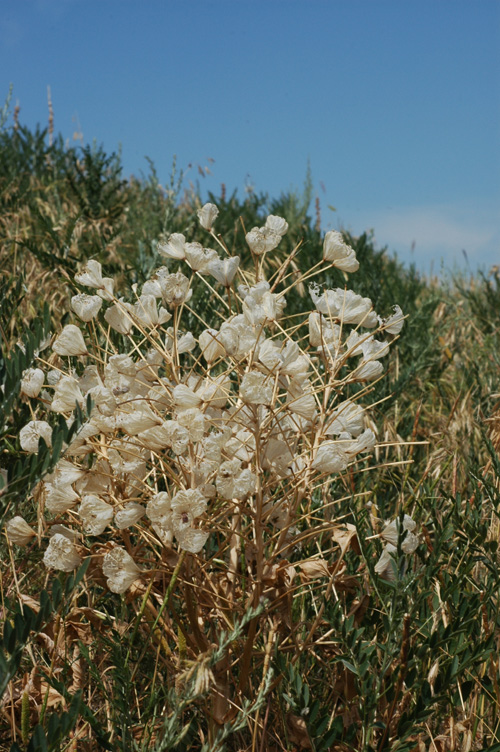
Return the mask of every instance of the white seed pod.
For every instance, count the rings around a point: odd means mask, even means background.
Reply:
[[[239,394],[242,400],[248,404],[263,405],[270,405],[272,401],[274,383],[265,375],[254,371],[250,371],[244,375],[240,385]]]
[[[291,448],[288,443],[282,440],[270,439],[265,449],[265,453],[263,457],[263,469],[272,469],[280,478],[290,474],[290,466],[294,460],[294,456]]]
[[[162,425],[153,427],[146,430],[137,435],[137,440],[148,450],[156,452],[168,448],[171,442],[171,434],[170,427],[163,422]]]
[[[355,272],[360,268],[354,250],[344,242],[342,234],[333,230],[326,233],[323,245],[323,260],[331,262],[333,266],[347,272]]]
[[[87,261],[82,270],[75,275],[75,282],[83,286],[95,288],[99,288],[103,287],[102,266],[98,261],[92,259]]]
[[[62,535],[72,542],[76,542],[80,536],[77,532],[61,524],[55,524],[51,526],[49,532],[49,536],[52,537],[57,534],[61,534]]]
[[[385,331],[389,333],[394,335],[399,334],[403,326],[404,322],[404,315],[401,309],[398,305],[393,306],[394,314],[381,322],[383,326]]]
[[[268,248],[267,245],[266,238],[261,228],[257,227],[254,227],[246,234],[245,239],[252,252],[256,255],[261,255],[266,252]]]
[[[323,316],[314,310],[309,316],[309,339],[311,346],[321,348],[325,345],[339,348],[341,343],[342,329],[338,324],[334,324],[328,319]]]
[[[185,250],[186,261],[193,271],[197,271],[202,274],[207,274],[208,272],[207,268],[209,263],[219,258],[215,250],[204,248],[200,243],[194,242],[192,243],[186,243]]]
[[[397,547],[389,543],[385,547],[374,569],[377,574],[384,579],[391,582],[396,582],[397,576],[397,562],[394,557],[397,553]]]
[[[223,408],[227,405],[228,398],[231,392],[231,382],[229,377],[225,374],[221,374],[215,378],[207,377],[196,390],[198,395],[200,396],[204,403],[213,408]]]
[[[118,304],[115,304],[109,308],[104,314],[104,318],[111,328],[120,333],[125,335],[129,334],[133,326],[133,321],[130,314],[130,310],[131,306],[122,299],[120,299]]]
[[[284,224],[288,227],[287,223],[279,217],[273,217],[272,215],[267,219],[271,221],[263,227],[254,227],[247,233],[245,238],[251,250],[256,256],[274,250],[279,244],[283,235],[274,230],[272,226],[274,219],[274,224],[281,228]]]
[[[82,469],[65,459],[60,459],[52,473],[48,474],[44,477],[44,481],[60,486],[70,485],[74,483],[85,476],[85,470]]]
[[[254,457],[256,448],[255,435],[250,431],[244,428],[237,431],[235,435],[226,442],[225,447],[225,451],[227,456],[236,458],[243,462],[247,462],[250,463]]]
[[[238,269],[240,262],[240,256],[235,256],[223,259],[216,259],[208,263],[207,270],[219,283],[228,288],[232,283]]]
[[[363,361],[377,360],[387,355],[389,351],[389,343],[374,339],[374,335],[369,335],[361,334],[357,331],[353,329],[345,341],[346,354],[350,357],[354,355],[363,354]]]
[[[121,429],[131,436],[135,436],[140,433],[159,425],[163,422],[151,409],[147,404],[139,404],[132,402],[131,405],[137,404],[137,409],[117,412],[116,427]]]
[[[317,408],[316,401],[312,393],[307,393],[300,396],[290,398],[290,399],[286,404],[288,408],[291,412],[299,415],[309,421],[313,421],[317,415]]]
[[[382,363],[380,361],[374,360],[366,361],[362,360],[352,375],[353,380],[360,381],[371,381],[376,379],[382,375],[384,370]]]
[[[342,442],[325,441],[319,446],[314,460],[312,464],[312,468],[322,473],[337,473],[343,471],[347,466],[349,460],[343,450]]]
[[[206,203],[202,208],[197,211],[198,219],[199,217],[200,224],[203,228],[209,231],[211,230],[214,222],[219,213],[218,207],[211,203]]]
[[[111,480],[112,476],[110,464],[105,460],[99,460],[93,464],[91,469],[86,472],[84,477],[75,483],[76,490],[82,497],[88,494],[92,494],[97,496],[112,493],[111,488]]]
[[[224,322],[221,326],[217,339],[221,342],[228,356],[229,355],[235,355],[238,353],[240,338],[237,327],[232,326],[231,323]]]
[[[21,383],[21,393],[29,397],[33,398],[38,396],[43,386],[45,377],[43,371],[38,368],[29,368],[23,372]]]
[[[160,326],[169,321],[172,317],[171,313],[162,307],[158,310],[155,295],[143,294],[135,304],[129,310],[142,327],[147,328],[152,328],[159,325]]]
[[[190,300],[193,291],[190,288],[190,282],[188,278],[180,272],[167,275],[163,280],[162,289],[165,302],[172,307],[177,307]]]
[[[67,449],[69,455],[76,456],[86,455],[94,451],[92,445],[86,440],[101,432],[97,426],[93,421],[86,421],[76,432]]]
[[[372,307],[372,301],[368,298],[364,298],[350,290],[346,290],[339,288],[332,290],[326,290],[320,296],[318,287],[314,285],[310,285],[309,292],[317,310],[327,318],[340,320],[345,324],[359,324],[365,327],[373,327],[378,325],[378,318]]]
[[[77,356],[87,354],[87,348],[82,334],[80,330],[77,326],[69,324],[65,326],[54,342],[52,348],[58,355],[65,356]]]
[[[178,384],[174,389],[172,394],[175,406],[177,410],[186,410],[190,408],[198,408],[202,401],[199,395],[198,395],[189,387],[183,384]]]
[[[403,520],[402,528],[406,533],[401,547],[403,552],[407,554],[413,554],[418,547],[420,541],[413,531],[416,527],[416,523],[409,515],[405,514]],[[399,517],[385,526],[381,534],[383,539],[397,548],[401,525]]]
[[[62,376],[57,383],[54,390],[54,396],[51,405],[51,410],[61,413],[72,411],[75,409],[76,404],[82,405],[84,400],[77,380],[70,376]]]
[[[140,575],[141,571],[133,559],[124,548],[115,547],[103,557],[102,571],[107,580],[108,587],[112,592],[120,594],[124,593]]]
[[[350,400],[346,400],[335,407],[327,419],[325,425],[325,433],[328,435],[337,435],[345,431],[349,433],[353,436],[357,436],[363,431],[365,411],[361,405]]]
[[[70,485],[57,484],[45,482],[44,485],[46,494],[45,499],[45,506],[47,510],[55,514],[63,513],[75,505],[79,498],[78,494],[75,491]]]
[[[117,399],[110,389],[105,387],[102,384],[89,389],[86,396],[91,398],[93,406],[92,410],[91,417],[97,413],[108,417],[112,415],[116,412],[118,406]]]
[[[222,343],[219,341],[218,336],[219,332],[215,329],[209,328],[200,333],[199,342],[202,353],[207,363],[212,363],[220,357],[225,356],[225,349]]]
[[[280,346],[280,342],[275,340],[267,339],[261,343],[258,352],[258,360],[271,372],[281,367],[282,361]]]
[[[44,554],[43,561],[47,567],[66,572],[74,571],[81,563],[81,558],[76,547],[73,542],[64,535],[58,533],[51,537],[49,544]]]
[[[235,486],[234,480],[241,471],[241,461],[236,458],[221,463],[216,478],[216,488],[219,495],[223,498],[229,500],[233,498],[234,484]]]
[[[191,331],[183,334],[177,332],[177,337],[176,350],[179,355],[193,350],[196,346],[196,341]],[[167,330],[167,335],[165,341],[165,347],[168,352],[172,352],[174,343],[174,330],[170,326]]]
[[[189,431],[183,426],[176,421],[170,420],[164,422],[163,426],[165,427],[169,437],[169,444],[173,452],[178,455],[183,454],[187,449],[189,445],[190,439]]]
[[[340,434],[340,436],[347,437],[348,441],[345,451],[350,457],[353,457],[361,452],[372,451],[376,444],[376,438],[374,433],[371,429],[367,429],[354,440],[350,440],[351,438],[349,434]]]
[[[241,469],[241,461],[234,459],[225,462],[220,465],[216,480],[216,485],[217,491],[222,498],[228,499],[237,499],[242,500],[255,491],[257,478],[256,475],[251,472],[250,468]]]
[[[243,306],[244,320],[252,326],[259,327],[267,321],[272,321],[277,320],[281,317],[286,306],[286,301],[284,297],[271,292],[269,283],[266,281],[262,281],[250,288],[245,285],[240,285],[238,289],[243,298]]]
[[[289,340],[284,347],[282,346],[280,353],[281,366],[282,372],[289,376],[293,379],[297,381],[303,380],[303,377],[308,369],[310,364],[308,357],[304,353],[296,342]]]
[[[25,451],[31,453],[38,453],[38,447],[39,439],[42,438],[49,448],[51,446],[52,436],[52,429],[46,421],[31,421],[22,428],[19,434],[21,448]]]
[[[188,528],[176,533],[176,538],[181,549],[194,554],[199,553],[205,544],[209,536],[208,532],[201,530]]]
[[[177,492],[171,500],[172,518],[172,526],[176,537],[186,529],[191,527],[193,521],[206,511],[207,504],[206,500],[198,489],[190,489]]]
[[[172,531],[172,515],[171,500],[169,496],[166,492],[160,492],[152,497],[147,504],[146,513],[151,522],[165,530]]]
[[[82,394],[87,395],[88,391],[93,388],[103,385],[96,365],[89,365],[84,368],[83,374],[78,378],[78,383],[82,392]]]
[[[71,299],[71,308],[80,319],[85,322],[88,322],[94,318],[98,313],[102,305],[102,297],[95,295],[82,294],[74,295]]]
[[[167,529],[159,525],[152,523],[152,528],[158,537],[162,544],[166,546],[171,547],[174,537],[173,531],[171,528]]]
[[[92,495],[83,496],[82,502],[78,510],[78,514],[82,520],[85,532],[91,535],[99,535],[103,533],[106,527],[110,524],[113,517],[114,511],[113,507],[100,499],[99,497]]]
[[[126,529],[137,523],[142,518],[146,512],[146,510],[142,505],[132,502],[130,502],[125,505],[123,509],[119,511],[115,514],[115,523],[119,530]]]
[[[153,279],[149,279],[143,284],[142,289],[142,295],[152,295],[156,298],[162,298],[162,291],[161,286],[158,280]]]
[[[132,474],[136,477],[142,477],[145,472],[145,459],[144,452],[138,448],[135,442],[124,439],[111,441],[108,451],[108,459],[111,467],[115,473],[124,474]]]
[[[54,369],[52,369],[47,372],[46,380],[48,385],[53,386],[55,386],[58,382],[62,376],[62,375],[61,371]]]
[[[159,451],[166,448],[171,448],[175,454],[182,454],[187,450],[190,439],[188,430],[176,421],[172,420],[167,420],[160,425],[142,432],[136,436],[143,446],[152,451]]]
[[[21,546],[25,546],[37,535],[24,519],[20,516],[15,516],[5,524],[5,530],[10,541],[15,544]]]
[[[285,219],[281,217],[274,215],[269,215],[266,220],[264,227],[282,237],[285,235],[288,230],[289,226]]]
[[[205,415],[197,408],[186,408],[177,413],[177,422],[188,430],[190,440],[193,442],[197,442],[203,439],[205,431]]]
[[[97,294],[104,300],[108,301],[108,302],[113,300],[114,296],[113,292],[114,288],[114,279],[106,277],[102,279],[102,288],[98,290]]]
[[[185,259],[185,236],[180,233],[172,233],[169,237],[166,243],[158,243],[157,248],[158,252],[164,257],[181,260]]]

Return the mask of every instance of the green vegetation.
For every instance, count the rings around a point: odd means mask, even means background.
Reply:
[[[196,215],[203,202],[198,188],[187,188],[174,167],[169,185],[161,186],[152,164],[147,177],[124,180],[118,154],[107,155],[101,146],[69,147],[47,130],[10,127],[3,120],[0,132],[0,515],[3,523],[20,514],[36,533],[26,547],[14,546],[2,532],[0,593],[3,627],[0,649],[0,750],[179,750],[277,752],[295,750],[377,752],[500,750],[499,621],[500,556],[498,551],[500,500],[500,271],[470,279],[428,280],[375,247],[370,235],[344,238],[357,254],[360,270],[349,276],[330,265],[321,279],[329,288],[349,286],[370,300],[384,317],[399,303],[407,319],[385,362],[385,377],[375,383],[353,385],[349,395],[361,394],[378,441],[373,452],[312,491],[303,506],[295,545],[275,559],[251,602],[251,552],[241,549],[230,580],[222,565],[230,553],[229,543],[208,541],[207,552],[180,554],[176,543],[155,549],[163,562],[161,573],[120,595],[110,591],[96,561],[108,545],[105,536],[93,538],[92,555],[72,574],[46,569],[41,560],[47,545],[40,480],[52,471],[93,407],[91,399],[78,408],[69,422],[60,414],[52,422],[52,447],[41,438],[38,453],[27,454],[18,441],[21,428],[44,412],[43,400],[20,394],[23,372],[33,366],[63,368],[51,353],[49,337],[74,321],[68,301],[79,289],[73,277],[89,259],[96,259],[121,291],[143,283],[164,263],[157,245],[176,232],[205,245],[209,241]],[[304,274],[322,258],[322,238],[310,213],[311,189],[307,180],[303,197],[289,193],[275,199],[263,194],[207,196],[220,209],[215,230],[245,269],[254,263],[244,235],[271,214],[283,217],[290,227],[278,249],[264,256],[261,272],[269,278],[288,263],[287,315],[290,321],[311,306]],[[185,317],[196,338],[206,325],[217,326],[221,299],[196,287]],[[393,577],[383,577],[376,567],[383,550],[384,521],[397,520]],[[109,333],[95,342],[119,352],[142,339]],[[404,514],[415,520],[419,546],[408,555]],[[79,376],[78,358],[66,359]],[[227,608],[228,591],[239,607]],[[123,541],[130,546],[131,532],[122,530]],[[307,534],[317,524],[319,535]]]

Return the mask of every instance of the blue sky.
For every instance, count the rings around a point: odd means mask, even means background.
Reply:
[[[246,184],[274,196],[291,188],[301,189],[310,163],[315,191],[321,200],[323,228],[350,229],[355,235],[372,228],[377,242],[427,271],[464,263],[464,249],[472,269],[500,262],[500,0],[118,0],[2,0],[0,19],[0,98],[13,82],[13,104],[19,100],[21,122],[30,126],[47,123],[47,86],[51,87],[56,129],[70,140],[79,129],[87,143],[95,139],[111,152],[121,146],[125,174],[147,172],[146,154],[154,161],[162,184],[168,182],[174,156],[192,181],[200,180],[201,191],[219,193],[221,183],[243,195]],[[212,174],[201,180],[195,166],[208,166]]]

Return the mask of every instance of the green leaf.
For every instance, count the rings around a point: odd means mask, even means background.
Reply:
[[[350,671],[355,675],[359,675],[358,669],[350,662],[343,658],[339,658],[338,660]]]
[[[27,748],[27,752],[49,752],[46,735],[44,729],[39,723],[35,728]]]

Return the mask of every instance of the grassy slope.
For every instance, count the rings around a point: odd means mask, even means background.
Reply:
[[[497,553],[500,422],[498,411],[500,284],[498,274],[482,280],[429,282],[374,247],[369,236],[348,239],[360,259],[360,271],[349,280],[355,291],[371,297],[385,316],[397,302],[410,317],[388,364],[389,376],[373,388],[374,416],[382,446],[375,454],[379,467],[340,478],[330,491],[342,500],[337,512],[357,526],[359,542],[345,548],[343,576],[336,582],[339,600],[325,596],[326,580],[297,584],[290,614],[294,637],[271,657],[275,680],[266,697],[258,696],[267,631],[257,636],[248,712],[226,721],[227,749],[298,749],[412,750],[435,739],[435,749],[489,749],[500,742],[500,696],[497,659],[499,562]],[[111,728],[111,749],[170,749],[184,727],[187,733],[177,749],[201,749],[210,725],[208,704],[190,685],[171,678],[197,656],[183,656],[182,625],[184,604],[181,592],[172,596],[174,630],[165,648],[138,620],[142,641],[133,643],[131,629],[139,604],[61,577],[55,581],[33,566],[41,558],[37,549],[8,551],[3,545],[2,599],[10,628],[4,632],[5,672],[12,675],[0,722],[0,747],[8,750],[14,737],[21,748],[34,733],[31,749],[43,749],[44,737],[67,739],[73,727],[90,740],[81,749],[101,748]],[[0,330],[5,361],[11,360],[12,380],[26,365],[14,348],[47,302],[54,327],[67,309],[74,271],[85,258],[99,258],[109,274],[141,283],[158,264],[154,242],[174,230],[201,241],[195,214],[199,196],[185,191],[175,177],[166,189],[160,187],[153,170],[146,179],[123,181],[118,157],[97,149],[66,149],[59,138],[49,148],[45,132],[20,129],[0,132]],[[229,246],[242,243],[245,232],[269,213],[281,214],[291,226],[280,252],[288,254],[302,240],[295,265],[320,255],[320,237],[309,214],[306,196],[211,197],[221,210],[219,230]],[[1,466],[9,470],[10,486],[0,501],[8,517],[20,512],[32,523],[36,517],[29,491],[44,470],[23,456],[15,435],[30,417],[27,404],[4,395]],[[404,512],[418,520],[423,540],[405,575],[394,586],[383,582],[372,571],[382,546],[374,536],[382,519]],[[46,587],[46,602],[38,616],[19,613],[19,596],[35,597]],[[316,638],[324,647],[296,652],[318,612],[323,613]],[[329,283],[344,286],[344,274],[333,271]],[[289,313],[302,308],[299,295],[289,299]],[[201,299],[196,303],[208,319],[211,305]],[[35,662],[45,668],[26,683]],[[108,703],[105,713],[98,710],[104,696]],[[31,646],[13,660],[26,641]]]

